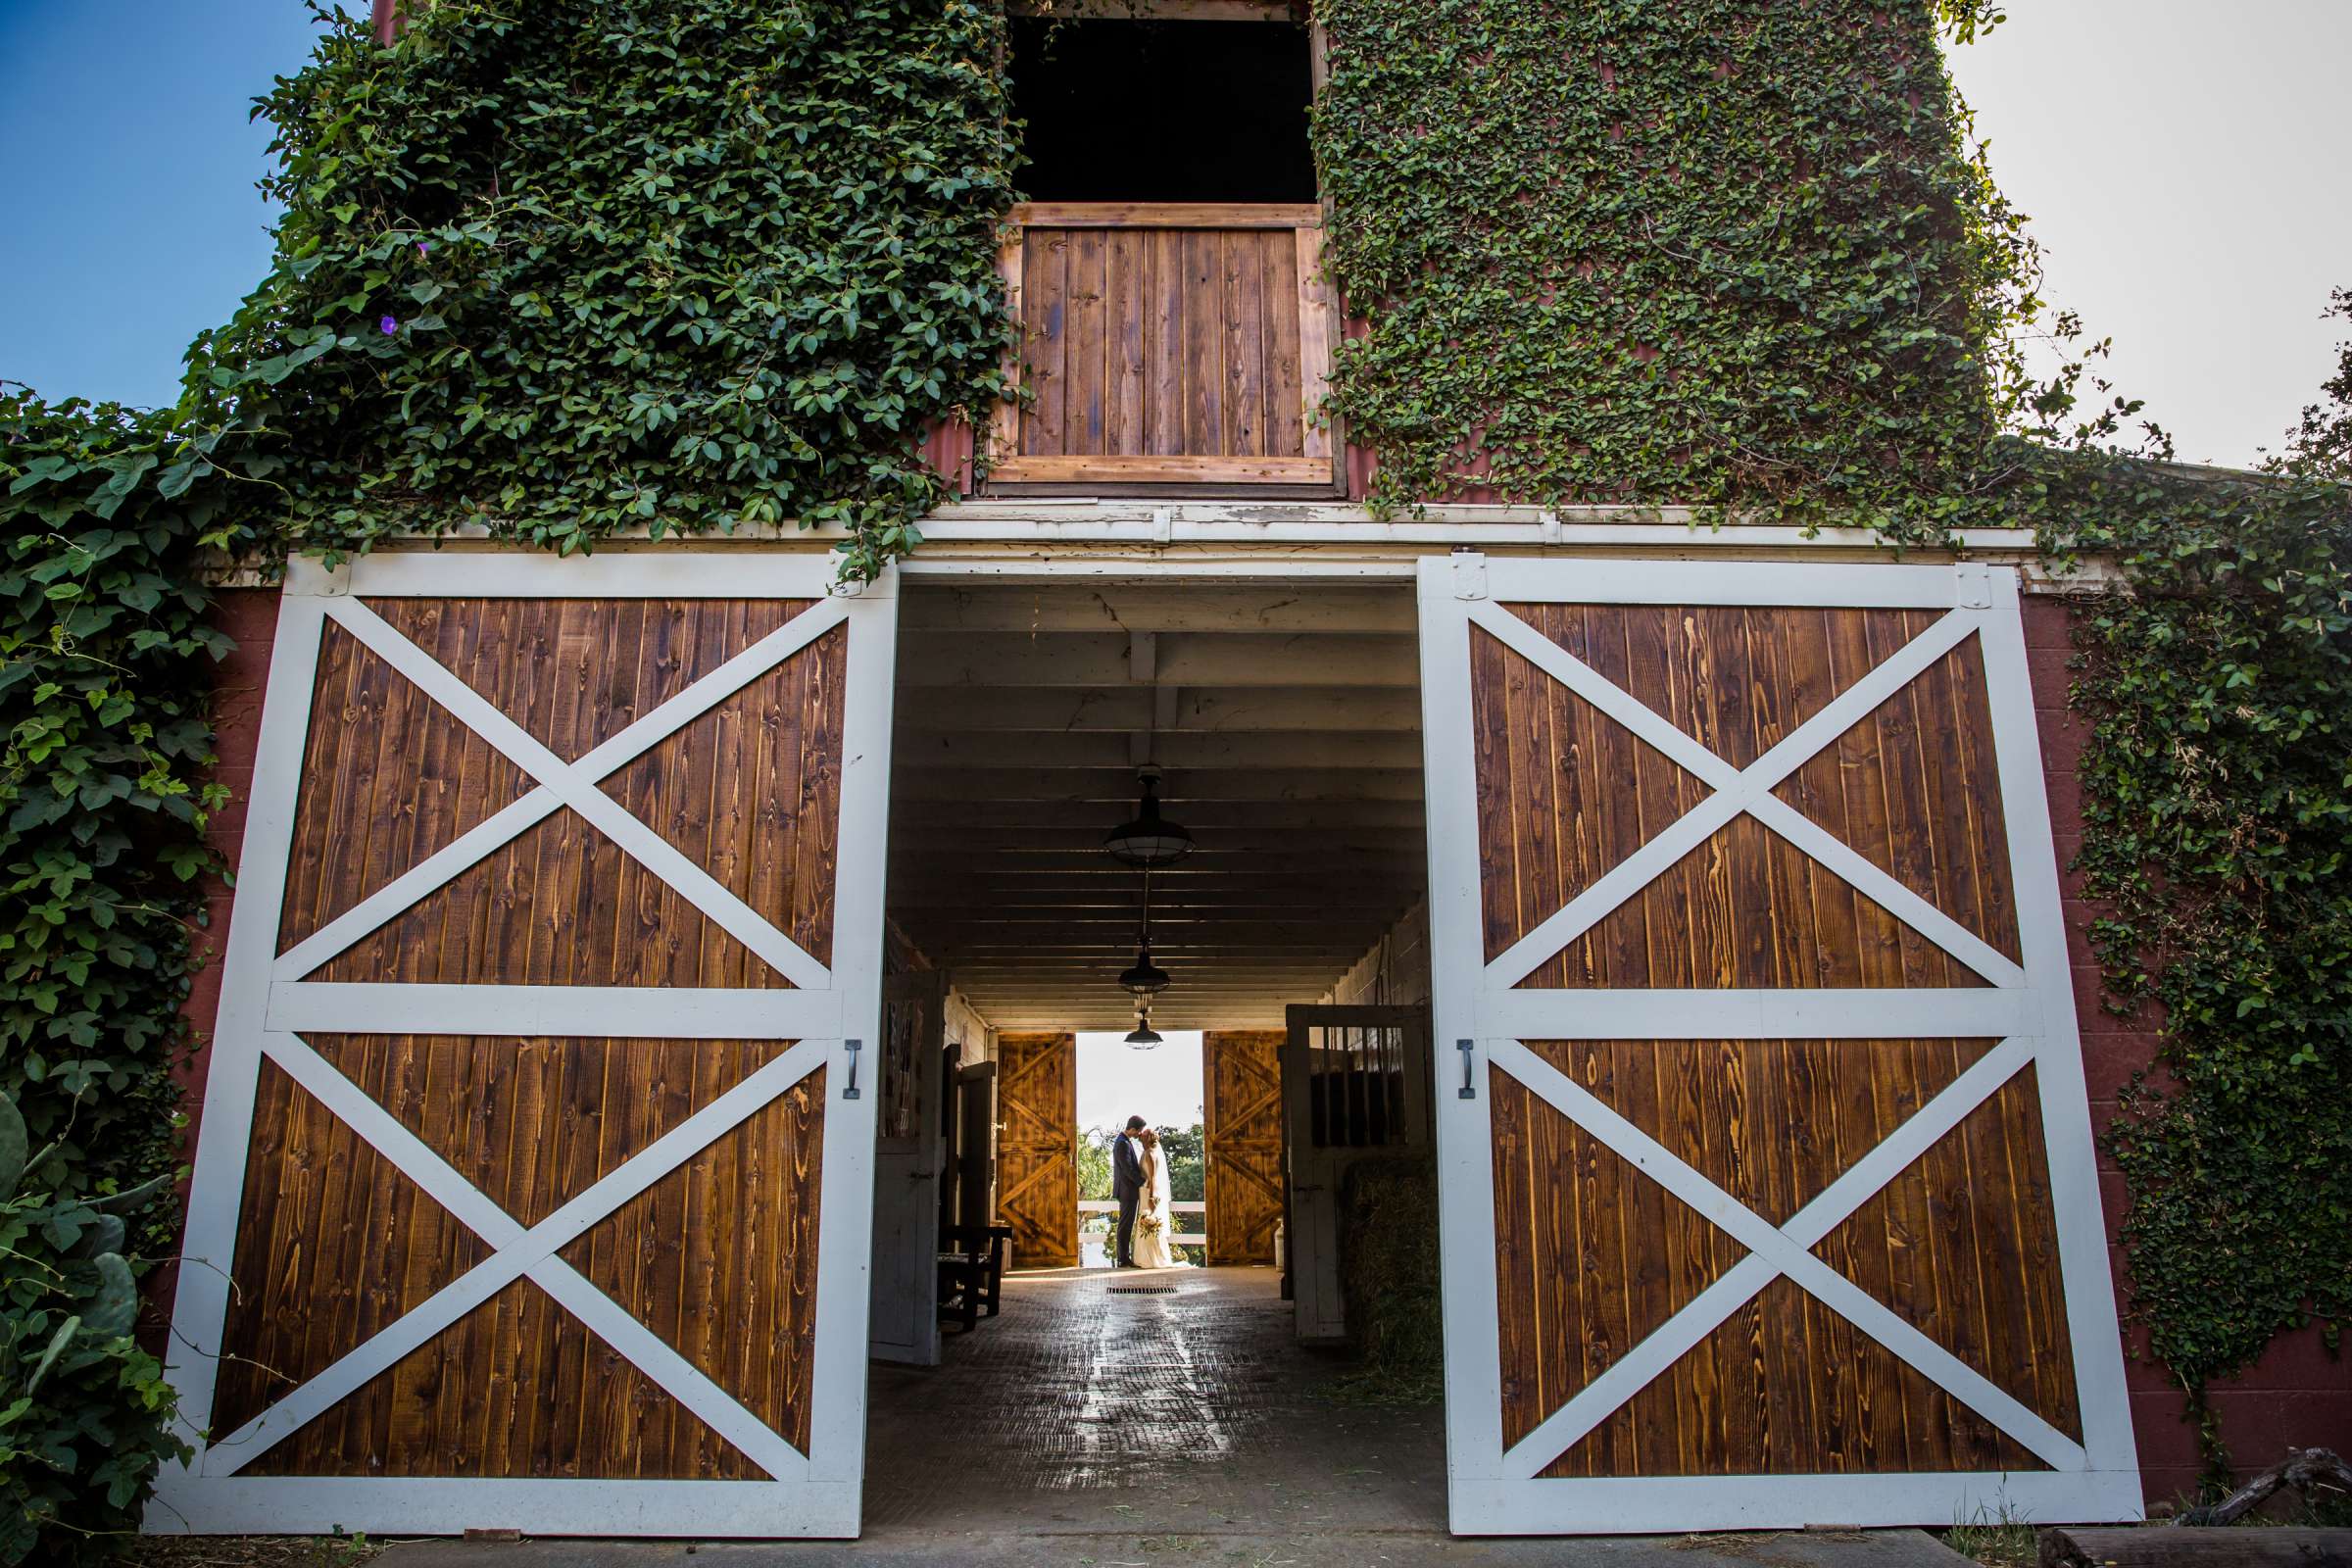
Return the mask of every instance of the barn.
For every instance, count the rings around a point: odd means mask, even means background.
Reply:
[[[1327,220],[1305,125],[1328,70],[1322,31],[1256,0],[1153,0],[1012,44],[1034,164],[997,259],[1021,333],[1005,365],[1020,397],[923,438],[958,494],[922,520],[922,547],[864,583],[842,580],[826,529],[748,528],[727,539],[617,538],[563,558],[459,529],[223,591],[241,650],[224,693],[222,751],[245,801],[220,826],[237,867],[207,1054],[172,1363],[198,1451],[159,1484],[156,1529],[854,1537],[875,1509],[877,1364],[953,1365],[965,1339],[940,1333],[941,1253],[997,1236],[1018,1314],[1078,1261],[1076,1037],[1138,1026],[1205,1032],[1206,1274],[1252,1270],[1298,1341],[1348,1335],[1348,1160],[1371,1152],[1427,1172],[1442,1290],[1444,1506],[1466,1536],[2132,1518],[2195,1466],[2174,1392],[2127,1362],[2092,1108],[2150,1054],[2149,1036],[2104,1014],[2063,863],[2082,832],[2066,699],[2069,596],[2021,525],[1897,552],[1874,532],[1630,505],[1518,505],[1471,481],[1400,513],[1373,495],[1381,459],[1323,408],[1349,317],[1321,264]],[[1152,59],[1238,84],[1214,130],[1139,159],[1136,28],[1168,32]],[[1147,871],[1102,848],[1146,795],[1192,842]]]

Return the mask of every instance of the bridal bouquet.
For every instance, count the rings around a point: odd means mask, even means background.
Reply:
[[[1141,1231],[1148,1235],[1158,1234],[1163,1227],[1162,1219],[1157,1213],[1148,1212],[1139,1216],[1138,1225]]]

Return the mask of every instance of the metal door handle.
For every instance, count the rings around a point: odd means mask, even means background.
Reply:
[[[856,1039],[849,1039],[844,1042],[845,1049],[849,1054],[849,1069],[847,1082],[843,1092],[843,1099],[848,1102],[860,1099],[861,1095],[857,1083],[857,1077],[861,1042]]]
[[[1477,1097],[1473,1085],[1474,1063],[1474,1041],[1470,1039],[1458,1039],[1457,1048],[1461,1054],[1462,1069],[1462,1083],[1458,1091],[1458,1099],[1473,1100]]]

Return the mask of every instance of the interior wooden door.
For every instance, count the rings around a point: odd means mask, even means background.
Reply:
[[[1076,1166],[1075,1034],[1012,1032],[999,1035],[998,1221],[1011,1227],[1011,1266],[1019,1268],[1075,1267],[1079,1260]]]
[[[1205,1173],[1205,1252],[1208,1265],[1272,1265],[1275,1260],[1275,1230],[1283,1215],[1283,1152],[1281,1051],[1285,1037],[1283,1030],[1208,1031],[1203,1037]]]
[[[1516,1533],[1947,1523],[2011,1510],[2035,1519],[2132,1518],[2140,1504],[2013,570],[1981,567],[1490,561],[1460,555],[1425,563],[1421,578],[1451,1510],[1458,1533]]]
[[[284,591],[202,1124],[170,1363],[193,1458],[161,1478],[150,1526],[165,1531],[446,1534],[477,1526],[564,1534],[855,1535],[859,1524],[873,1114],[869,1052],[877,1034],[894,602],[891,580],[837,597],[825,559],[671,550],[569,560],[513,554],[372,555],[336,573],[297,561]]]
[[[875,1079],[878,1093],[868,1353],[878,1359],[920,1365],[936,1365],[940,1355],[937,1304],[938,1230],[943,1170],[941,1044],[944,1038],[945,987],[938,972],[914,972],[888,976]]]

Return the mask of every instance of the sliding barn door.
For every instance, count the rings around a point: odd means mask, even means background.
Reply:
[[[1207,1265],[1272,1265],[1276,1260],[1275,1233],[1284,1213],[1283,1106],[1281,1057],[1284,1030],[1210,1031],[1203,1035],[1205,1175],[1204,1248]]]
[[[1940,1525],[2009,1510],[2041,1520],[2135,1517],[2140,1503],[2013,571],[1979,567],[1504,562],[1461,554],[1421,571],[1451,1510],[1461,1533],[1648,1531],[1841,1523]]]
[[[564,1534],[855,1535],[858,1522],[882,881],[895,603],[889,581],[835,597],[827,560],[666,549],[579,560],[464,553],[368,556],[341,573],[296,564],[282,605],[205,1106],[173,1329],[172,1371],[195,1459],[164,1477],[149,1527],[209,1533],[451,1533],[476,1526]]]
[[[999,1037],[998,1221],[1012,1227],[1010,1266],[1018,1268],[1075,1267],[1079,1260],[1076,1162],[1075,1036],[1068,1033],[1001,1033]]]

